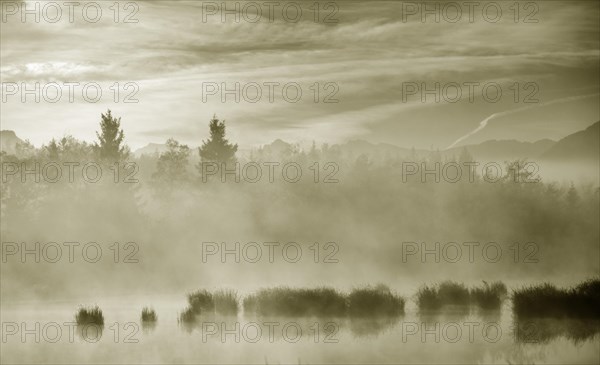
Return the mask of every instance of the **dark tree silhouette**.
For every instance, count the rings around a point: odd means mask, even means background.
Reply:
[[[105,114],[101,114],[102,119],[100,124],[101,132],[95,132],[100,143],[95,143],[94,147],[101,159],[109,161],[121,161],[128,157],[129,151],[123,142],[124,140],[124,133],[120,126],[121,118],[116,118],[111,115],[111,111],[110,110]]]
[[[55,161],[59,159],[59,155],[60,151],[59,147],[55,139],[53,138],[47,147],[45,147],[48,154],[49,159],[53,161]]]
[[[177,141],[171,138],[166,143],[168,150],[160,155],[157,162],[157,170],[153,176],[157,180],[165,182],[171,182],[171,183],[185,180],[187,175],[187,168],[190,151],[189,146],[181,144]]]
[[[231,144],[225,137],[225,121],[219,121],[215,115],[209,124],[210,130],[210,138],[205,141],[203,139],[203,145],[199,148],[199,152],[202,162],[233,163],[236,161],[235,153],[237,152],[238,146],[237,144]]]

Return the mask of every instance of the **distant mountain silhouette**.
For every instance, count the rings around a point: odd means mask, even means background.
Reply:
[[[364,140],[352,140],[339,146],[343,154],[352,157],[357,157],[363,154],[370,155],[378,155],[383,156],[387,155],[395,157],[404,157],[409,156],[412,152],[412,148],[406,148],[386,143],[379,143],[375,144]],[[415,150],[415,152],[421,155],[428,153],[428,151],[420,150]]]
[[[548,161],[567,162],[571,161],[592,162],[598,162],[600,159],[600,122],[597,122],[586,129],[567,136],[559,141],[546,151],[540,158]]]
[[[483,142],[479,144],[469,145],[453,148],[445,151],[445,154],[450,156],[452,155],[459,156],[464,147],[476,160],[483,161],[507,161],[522,158],[534,159],[537,158],[554,145],[557,142],[549,139],[543,139],[535,142],[523,142],[515,140],[491,140]]]
[[[0,133],[0,150],[5,152],[8,154],[16,154],[16,148],[17,144],[24,143],[24,141],[17,137],[14,131],[10,130],[2,130]]]
[[[145,146],[138,149],[133,152],[133,155],[138,158],[144,155],[154,156],[155,154],[159,154],[168,150],[166,144],[154,143],[150,143]]]
[[[504,161],[524,158],[558,162],[565,161],[598,162],[600,158],[600,121],[585,129],[567,136],[557,142],[548,139],[544,139],[534,142],[523,142],[515,140],[491,140],[476,144],[457,147],[440,152],[447,157],[458,157],[465,148],[474,159],[481,161]],[[373,143],[363,140],[352,140],[345,143],[330,145],[329,149],[337,149],[344,157],[357,158],[361,155],[367,155],[375,157],[383,157],[387,156],[405,158],[409,156],[414,152],[419,156],[426,156],[432,152],[428,150],[406,148],[386,143]],[[268,155],[281,156],[291,154],[300,147],[278,139],[271,143],[264,145],[260,149]],[[13,130],[1,130],[0,135],[0,149],[9,154],[15,154],[17,145],[25,142],[17,136]],[[166,144],[150,143],[145,146],[134,151],[133,155],[138,158],[143,155],[154,156],[167,150]],[[239,150],[245,154],[250,154],[251,150]],[[192,153],[192,158],[197,154]],[[318,146],[319,150],[323,146]]]

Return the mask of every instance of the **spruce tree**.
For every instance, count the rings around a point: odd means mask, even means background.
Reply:
[[[105,114],[101,114],[101,120],[100,125],[101,131],[96,133],[99,143],[95,143],[94,146],[101,159],[110,162],[121,161],[127,158],[130,152],[123,142],[124,140],[124,133],[120,126],[121,118],[117,118],[113,117],[110,110]]]
[[[225,129],[225,121],[219,121],[215,115],[209,124],[210,132],[210,138],[205,141],[203,139],[203,144],[199,149],[199,153],[202,162],[213,162],[230,164],[236,162],[235,154],[238,149],[238,145],[229,143],[229,142],[225,137],[226,132]]]

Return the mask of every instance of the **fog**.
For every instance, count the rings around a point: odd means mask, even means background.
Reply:
[[[119,163],[120,175],[116,184],[114,165],[100,165],[104,175],[95,183],[83,180],[80,167],[74,167],[73,182],[69,182],[65,163],[74,161],[66,155],[53,162],[63,167],[64,177],[56,183],[47,182],[42,172],[35,183],[35,173],[6,175],[2,204],[3,278],[2,301],[57,300],[141,295],[157,302],[166,296],[178,298],[197,288],[232,288],[243,294],[269,286],[331,286],[345,290],[362,285],[382,283],[409,298],[420,285],[448,278],[470,284],[501,279],[510,286],[547,280],[566,286],[593,276],[598,272],[598,181],[578,178],[589,173],[583,169],[558,181],[544,177],[545,167],[533,174],[504,167],[501,175],[489,177],[466,171],[458,181],[434,170],[435,162],[451,163],[434,152],[424,156],[346,156],[326,146],[309,151],[296,150],[281,157],[258,149],[252,163],[241,157],[226,175],[217,164],[206,167],[204,178],[194,156],[181,168],[185,173],[161,179],[156,172],[157,156],[144,156]],[[51,162],[42,150],[24,160],[31,171]],[[416,165],[435,172],[424,176],[409,169]],[[568,275],[560,268],[570,265]],[[257,180],[257,165],[263,175]]]

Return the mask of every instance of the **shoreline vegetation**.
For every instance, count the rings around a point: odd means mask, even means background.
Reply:
[[[417,306],[420,311],[439,311],[446,307],[477,308],[483,310],[499,310],[507,297],[508,291],[504,283],[500,282],[493,282],[489,284],[483,280],[483,285],[470,288],[468,288],[463,284],[451,281],[445,281],[439,284],[429,286],[425,285],[420,288],[416,295],[416,302]]]
[[[204,315],[237,315],[239,308],[239,299],[237,293],[232,290],[218,290],[213,293],[206,290],[200,290],[187,294],[188,303],[188,307],[178,316],[178,322],[191,323],[195,322],[197,316]]]
[[[355,318],[367,318],[397,317],[405,314],[406,299],[390,290],[386,285],[378,285],[352,289],[348,294],[330,287],[304,288],[292,288],[283,286],[261,289],[254,293],[242,298],[233,290],[222,289],[211,292],[204,289],[187,294],[188,306],[178,315],[178,322],[190,324],[196,322],[199,317],[224,316],[237,316],[243,308],[244,314],[257,316]],[[419,312],[442,312],[451,308],[476,309],[490,311],[499,311],[506,300],[511,300],[513,314],[520,318],[580,318],[600,319],[600,278],[593,278],[580,283],[573,287],[560,289],[549,283],[528,286],[516,289],[510,294],[505,284],[499,281],[490,283],[484,281],[482,285],[469,287],[461,283],[446,281],[432,285],[422,285],[414,296],[414,301]],[[81,306],[75,316],[78,325],[94,324],[103,325],[105,320],[102,311],[98,306],[88,307]],[[155,323],[158,317],[155,310],[144,306],[141,317],[142,322]]]
[[[85,307],[81,306],[75,316],[76,323],[80,326],[87,325],[91,325],[104,326],[104,318],[102,310],[96,305],[92,307]]]
[[[142,310],[141,315],[141,319],[142,323],[153,324],[151,323],[156,323],[158,319],[157,315],[154,309],[148,307],[144,307]]]
[[[286,287],[279,287],[259,290],[257,293],[250,295],[244,299],[243,304],[244,312],[264,316],[270,315],[288,317],[304,317],[308,316],[321,317],[361,317],[396,316],[404,314],[405,300],[401,297],[395,294],[385,285],[378,286],[353,289],[349,294],[345,294],[332,288],[325,287],[310,289],[305,288],[297,289]]]
[[[566,318],[600,318],[600,279],[589,279],[571,288],[566,288],[560,289],[552,284],[546,283],[538,285],[532,285],[515,290],[512,296],[513,311],[517,316],[526,317]]]

